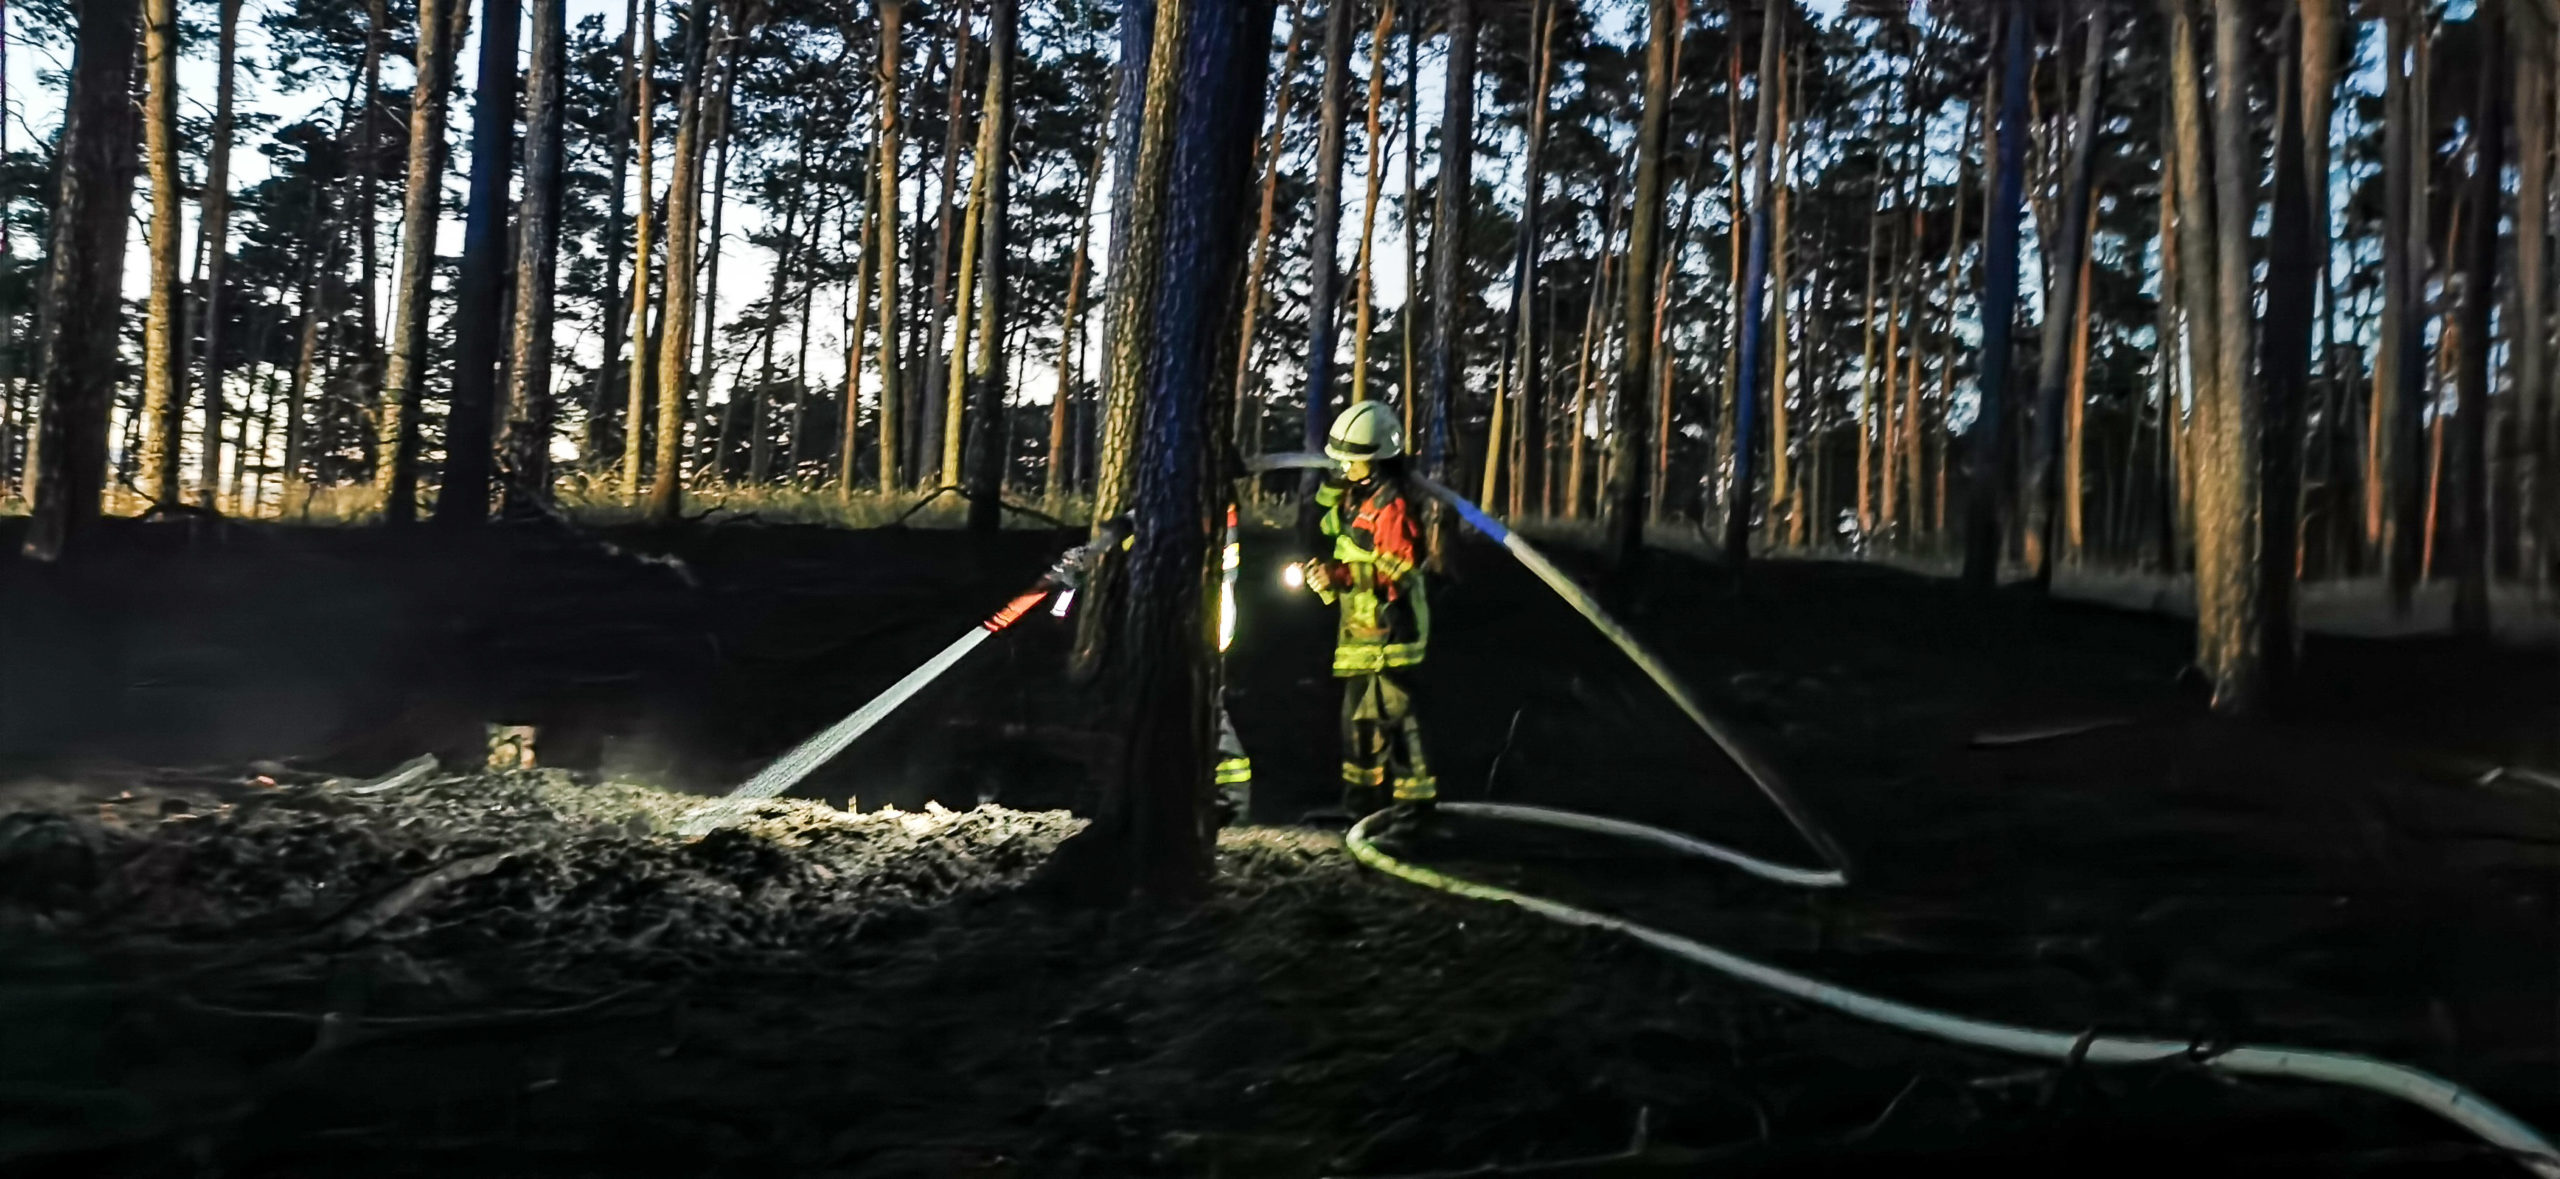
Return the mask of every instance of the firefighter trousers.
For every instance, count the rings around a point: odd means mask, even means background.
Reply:
[[[1398,672],[1381,672],[1346,678],[1342,715],[1343,758],[1342,775],[1345,809],[1361,815],[1377,808],[1391,790],[1393,801],[1400,803],[1429,802],[1436,798],[1436,783],[1429,771],[1410,693],[1398,682]]]

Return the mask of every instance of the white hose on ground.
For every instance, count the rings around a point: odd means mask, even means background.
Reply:
[[[2167,1040],[2109,1037],[2044,1030],[1957,1015],[1850,990],[1630,920],[1404,863],[1378,848],[1369,837],[1370,828],[1386,811],[1363,818],[1345,835],[1352,856],[1371,868],[1436,891],[1474,899],[1508,903],[1561,923],[1620,932],[1677,957],[1837,1013],[1968,1047],[2048,1060],[2099,1065],[2154,1064],[2186,1060],[2221,1072],[2343,1085],[2402,1100],[2442,1117],[2510,1155],[2545,1179],[2560,1179],[2560,1150],[2531,1127],[2472,1091],[2419,1069],[2355,1054],[2302,1048],[2239,1046],[2219,1049]],[[1724,861],[1723,851],[1669,831],[1538,807],[1454,802],[1439,804],[1442,811],[1638,838],[1665,847]]]
[[[2104,1065],[2162,1063],[2184,1059],[2226,1073],[2337,1084],[2391,1097],[2427,1109],[2513,1157],[2544,1179],[2560,1179],[2560,1150],[2528,1125],[2460,1085],[2415,1068],[2350,1053],[2298,1048],[2237,1046],[2218,1049],[2166,1040],[2110,1037],[2043,1030],[1942,1012],[1839,987],[1629,920],[1407,864],[1383,852],[1368,837],[1383,812],[1359,820],[1344,837],[1350,852],[1363,864],[1421,886],[1463,897],[1509,903],[1560,923],[1616,931],[1695,964],[1842,1014],[1967,1047],[2051,1060]],[[1782,786],[1774,771],[1716,721],[1672,674],[1596,603],[1526,542],[1447,487],[1422,478],[1420,484],[1502,545],[1603,632],[1753,779],[1833,868],[1827,872],[1777,865],[1683,834],[1622,820],[1519,804],[1448,802],[1439,810],[1633,839],[1741,868],[1765,879],[1808,887],[1841,887],[1846,861],[1838,846]]]

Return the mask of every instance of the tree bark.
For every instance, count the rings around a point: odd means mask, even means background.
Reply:
[[[2394,6],[2387,15],[2390,49],[2386,59],[2386,88],[2400,95],[2384,124],[2386,170],[2384,364],[2386,371],[2383,456],[2389,510],[2383,525],[2386,566],[2395,612],[2406,618],[2420,573],[2426,507],[2421,455],[2425,403],[2424,296],[2427,241],[2426,194],[2433,137],[2417,130],[2426,126],[2424,71],[2428,49],[2423,20],[2403,6]],[[2404,75],[2404,59],[2414,59],[2414,63]]]
[[[837,491],[840,501],[851,503],[858,472],[860,387],[864,342],[872,309],[871,270],[877,251],[873,242],[877,233],[879,205],[876,199],[865,201],[853,248],[856,256],[855,273],[846,294],[845,372],[841,396]],[[876,137],[866,153],[865,173],[874,192],[884,167]]]
[[[719,30],[721,11],[708,0],[696,0],[687,23],[687,62],[678,101],[677,129],[666,209],[668,234],[658,368],[656,466],[648,497],[647,516],[654,524],[673,524],[681,509],[685,423],[688,413],[697,249],[699,244],[702,150],[706,56]]]
[[[202,326],[204,423],[198,492],[200,506],[219,511],[222,482],[221,428],[226,411],[222,356],[225,271],[228,263],[231,205],[229,164],[236,128],[237,31],[243,0],[221,0],[219,19],[216,111],[213,123],[201,207],[198,250],[203,262],[204,296],[197,317]]]
[[[629,368],[620,484],[623,496],[637,502],[645,474],[653,373],[647,355],[652,343],[648,328],[655,210],[653,175],[656,95],[655,68],[657,33],[657,0],[642,0],[636,83],[636,130],[633,140],[637,156],[638,205],[634,219],[633,271],[629,299],[632,360]],[[896,0],[883,0],[883,46],[894,41]],[[895,101],[883,98],[884,120],[889,118]]]
[[[1012,128],[1011,91],[1018,23],[1018,0],[991,0],[989,58],[977,169],[986,179],[980,207],[983,265],[979,345],[968,388],[975,423],[967,478],[971,493],[967,524],[973,533],[990,535],[1000,526],[1000,497],[1008,481],[1009,457],[1008,387],[1005,349],[1007,241],[1011,172]]]
[[[1146,203],[1145,217],[1153,217],[1155,195],[1161,185],[1162,159],[1150,173],[1144,158],[1151,135],[1162,135],[1151,121],[1164,111],[1156,104],[1172,102],[1171,78],[1160,95],[1150,68],[1155,54],[1177,30],[1159,30],[1159,0],[1123,0],[1119,22],[1118,103],[1112,141],[1114,179],[1108,255],[1112,260],[1105,293],[1100,419],[1094,443],[1094,525],[1096,530],[1127,506],[1126,461],[1134,441],[1141,388],[1121,382],[1120,360],[1124,329],[1123,320],[1147,303],[1125,288],[1154,281],[1154,259],[1143,257],[1137,243],[1158,241],[1158,228],[1142,224],[1141,199]],[[1075,669],[1079,677],[1093,673],[1101,636],[1096,612],[1088,603],[1080,629]]]
[[[1160,230],[1139,232],[1160,241],[1167,258],[1141,284],[1153,298],[1124,315],[1117,344],[1153,337],[1155,362],[1115,347],[1115,367],[1146,374],[1144,476],[1137,482],[1136,531],[1114,695],[1130,703],[1118,753],[1123,777],[1085,834],[1088,895],[1113,898],[1134,892],[1162,900],[1192,900],[1204,895],[1212,867],[1213,835],[1204,803],[1215,746],[1216,655],[1212,521],[1221,517],[1227,490],[1213,450],[1223,428],[1225,330],[1233,325],[1244,242],[1236,210],[1247,192],[1255,126],[1268,68],[1269,0],[1197,5],[1167,0],[1161,6],[1147,113],[1147,145],[1157,167],[1139,173],[1140,200],[1165,171],[1169,115],[1180,110],[1180,163],[1161,198]],[[1166,28],[1185,33],[1183,43],[1167,43]]]
[[[1131,163],[1131,193],[1125,226],[1115,223],[1115,268],[1106,359],[1110,396],[1097,467],[1093,521],[1097,536],[1105,524],[1130,508],[1137,484],[1136,460],[1143,393],[1152,392],[1163,357],[1156,337],[1159,291],[1165,280],[1168,239],[1164,196],[1173,166],[1174,126],[1180,103],[1187,30],[1195,0],[1158,0],[1151,15],[1153,38],[1143,94],[1143,113]],[[1081,679],[1101,669],[1107,621],[1120,613],[1119,564],[1107,553],[1087,588],[1072,670]],[[1211,24],[1225,19],[1224,5],[1211,5]]]
[[[1552,96],[1559,0],[1539,0],[1534,13],[1536,72],[1528,121],[1519,269],[1514,288],[1519,413],[1510,509],[1515,518],[1525,515],[1529,489],[1543,485],[1545,448],[1540,442],[1546,415],[1537,299],[1545,181],[1545,146]]]
[[[441,526],[483,523],[488,515],[499,342],[506,253],[517,69],[519,0],[484,0],[472,147],[471,182],[454,315],[454,372],[447,425],[444,476],[434,517]]]
[[[901,23],[905,0],[880,0],[881,61],[878,88],[880,113],[877,215],[874,235],[879,286],[879,387],[876,420],[878,432],[878,488],[885,497],[900,487],[898,459],[900,445],[901,373],[898,288],[900,221],[898,209],[901,148],[899,133]],[[1147,0],[1129,0],[1130,7],[1144,4]]]
[[[710,171],[708,236],[697,240],[697,264],[705,273],[694,321],[699,351],[690,387],[700,395],[699,409],[707,420],[712,412],[709,402],[717,369],[719,282],[726,245],[725,226],[728,190],[727,182],[734,143],[732,106],[744,36],[725,36],[726,48],[716,66],[721,81],[716,93],[706,86],[704,107],[698,115],[700,150],[709,158],[716,156],[716,164]],[[725,467],[721,465],[727,432],[723,427],[714,438],[710,476],[715,483],[725,480]],[[738,379],[732,379],[732,397],[745,371],[745,356],[740,357]],[[696,215],[699,219],[702,195],[696,194]]]
[[[2218,205],[2213,223],[2218,265],[2212,314],[2218,317],[2215,375],[2209,390],[2216,406],[2200,436],[2198,492],[2198,596],[2199,662],[2214,686],[2213,708],[2227,714],[2246,714],[2261,708],[2266,686],[2259,561],[2264,511],[2260,442],[2261,407],[2249,388],[2252,374],[2250,225],[2254,218],[2253,178],[2258,164],[2251,144],[2247,94],[2249,27],[2242,0],[2215,0],[2214,24],[2213,177]]]
[[[86,0],[81,7],[59,147],[44,294],[51,315],[40,317],[41,407],[33,468],[31,517],[22,546],[24,556],[53,562],[71,549],[99,517],[106,475],[109,415],[119,367],[118,346],[123,320],[120,292],[136,161],[135,119],[131,99],[139,9],[137,0]]]
[[[565,153],[563,86],[566,65],[564,0],[533,0],[531,61],[527,78],[527,132],[523,146],[524,188],[518,218],[514,310],[504,452],[507,464],[504,494],[508,511],[540,511],[551,507],[553,492],[549,451],[555,415],[551,386],[553,308],[564,188],[563,162]]]
[[[140,474],[145,495],[157,505],[177,506],[182,435],[184,352],[182,325],[185,299],[179,281],[179,253],[183,234],[177,136],[177,62],[180,51],[176,0],[146,0],[143,47],[146,88],[143,111],[145,148],[152,188],[148,252],[149,295],[145,322]]]
[[[2560,433],[2555,433],[2550,368],[2548,271],[2547,267],[2553,104],[2551,85],[2555,31],[2543,6],[2532,3],[2510,3],[2507,8],[2514,54],[2514,110],[2520,179],[2515,205],[2517,329],[2511,332],[2514,361],[2515,401],[2512,436],[2514,485],[2518,490],[2522,565],[2527,580],[2547,589],[2560,548]]]
[[[2299,537],[2302,435],[2310,392],[2310,364],[2318,296],[2319,248],[2308,173],[2311,124],[2298,80],[2299,53],[2286,53],[2278,62],[2275,161],[2262,344],[2263,426],[2257,458],[2262,492],[2258,551],[2259,650],[2263,653],[2263,677],[2270,691],[2281,691],[2289,679],[2295,639],[2293,593]],[[2287,39],[2298,39],[2302,32],[2298,16],[2284,21]],[[2255,207],[2243,207],[2243,226],[2254,220]]]
[[[1859,305],[1862,328],[1861,389],[1857,421],[1858,447],[1855,471],[1857,483],[1854,502],[1860,537],[1873,536],[1876,530],[1874,461],[1877,438],[1876,325],[1876,301],[1880,261],[1889,251],[1898,267],[1901,243],[1897,234],[1888,247],[1886,229],[1890,217],[1885,202],[1889,179],[1880,172],[1874,185],[1873,210],[1870,216],[1864,295]],[[1885,429],[1891,430],[1890,410],[1884,415]],[[1898,193],[1899,179],[1891,181],[1891,188]]]
[[[2019,277],[2018,255],[2028,90],[2027,6],[2014,0],[2001,9],[2006,41],[1996,137],[1995,173],[1985,232],[1987,273],[1981,315],[1983,337],[1979,408],[1967,435],[1968,491],[1964,581],[1977,589],[1988,590],[1996,584],[2006,534],[2002,510],[2011,477],[2012,421],[2008,384]]]
[[[1777,137],[1773,148],[1777,157],[1777,175],[1774,181],[1769,346],[1771,352],[1770,419],[1771,424],[1769,530],[1771,544],[1782,544],[1798,505],[1794,502],[1793,435],[1789,397],[1792,280],[1790,264],[1794,253],[1792,198],[1794,172],[1793,83],[1786,47],[1782,45],[1779,71]]]
[[[1357,285],[1350,400],[1355,404],[1369,399],[1370,348],[1375,310],[1374,244],[1376,219],[1381,201],[1385,162],[1380,118],[1386,75],[1383,54],[1373,48],[1366,106],[1365,196],[1355,272]],[[1382,0],[1379,16],[1372,33],[1372,47],[1385,45],[1395,16],[1395,0]],[[1399,392],[1409,408],[1414,392],[1408,387]],[[1415,292],[1407,289],[1408,309]],[[1408,448],[1419,440],[1407,438]]]
[[[926,398],[950,385],[944,413],[925,412],[918,424],[922,431],[917,458],[921,487],[958,484],[960,382],[948,380],[949,370],[967,367],[969,258],[962,257],[955,271],[952,247],[956,223],[970,218],[976,205],[979,184],[973,173],[970,196],[956,204],[953,199],[965,125],[965,96],[972,57],[967,0],[951,6],[950,55],[946,79],[947,104],[944,149],[942,153],[931,303],[925,330],[924,372],[921,388]],[[957,338],[946,355],[943,344],[947,325],[958,319]],[[956,274],[962,295],[955,315],[951,297]]]
[[[1472,177],[1477,36],[1474,0],[1448,0],[1446,14],[1448,33],[1440,159],[1430,259],[1432,298],[1429,354],[1430,424],[1422,450],[1423,467],[1436,475],[1445,474],[1452,443],[1454,386],[1464,377],[1461,350],[1461,285],[1466,266],[1465,228],[1473,202]],[[1639,513],[1634,527],[1641,533],[1641,487],[1631,502]],[[1650,267],[1632,273],[1651,274]]]
[[[469,20],[469,0],[419,0],[419,27],[410,128],[408,176],[404,199],[400,263],[383,415],[378,423],[383,460],[377,468],[386,522],[401,526],[415,521],[424,378],[428,363],[428,317],[432,297],[437,227],[441,218],[447,96],[459,45]]]
[[[2083,65],[2078,82],[2064,201],[2056,235],[2044,242],[2051,282],[2046,295],[2038,390],[2036,445],[2029,484],[2033,491],[2029,536],[2040,538],[2033,580],[2038,592],[2049,592],[2058,554],[2064,542],[2065,466],[2074,481],[2080,476],[2076,448],[2066,460],[2063,444],[2078,442],[2077,430],[2066,430],[2065,397],[2072,382],[2069,363],[2084,268],[2081,263],[2089,248],[2088,226],[2100,100],[2107,56],[2108,5],[2101,0],[2088,5]],[[2071,541],[2077,547],[2077,482],[2068,496],[2072,510]]]

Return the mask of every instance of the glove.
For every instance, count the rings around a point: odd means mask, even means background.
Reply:
[[[1317,594],[1322,595],[1330,594],[1333,588],[1333,577],[1329,564],[1319,559],[1311,559],[1304,564],[1304,579],[1307,586]]]
[[[1045,576],[1045,582],[1067,590],[1080,590],[1094,566],[1092,545],[1084,545],[1067,550]]]

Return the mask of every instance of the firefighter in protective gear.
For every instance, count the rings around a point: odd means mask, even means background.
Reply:
[[[1307,562],[1304,579],[1320,598],[1340,610],[1332,673],[1345,684],[1342,718],[1344,808],[1356,817],[1374,811],[1390,797],[1402,815],[1426,815],[1436,798],[1436,783],[1428,769],[1410,688],[1411,670],[1423,663],[1429,638],[1430,616],[1422,570],[1425,536],[1417,500],[1407,486],[1400,433],[1395,415],[1380,401],[1356,402],[1332,424],[1325,450],[1339,467],[1317,490],[1321,533],[1331,540],[1331,553]]]

